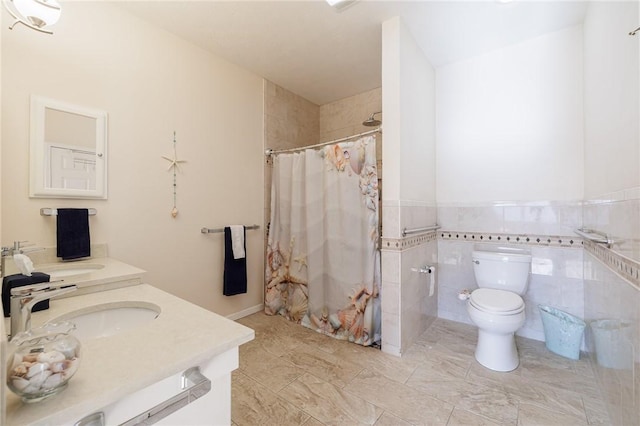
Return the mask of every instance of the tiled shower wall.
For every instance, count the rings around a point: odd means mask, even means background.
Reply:
[[[382,110],[381,88],[377,88],[363,93],[320,106],[319,120],[320,122],[320,132],[319,141],[323,142],[337,139],[362,133],[375,128],[362,125],[362,122],[366,120],[371,114]],[[376,136],[376,153],[379,183],[379,188],[381,188],[382,172],[382,152],[383,134],[379,132]],[[378,114],[374,117],[378,120],[383,120],[382,114]]]
[[[372,129],[361,124],[373,112],[381,111],[381,88],[376,89],[321,106],[316,105],[309,101],[265,79],[264,93],[265,147],[276,150],[302,147],[363,132]],[[265,167],[265,226],[268,222],[270,217],[270,205],[271,167]],[[377,144],[378,172],[381,179],[381,157],[382,135],[377,135]],[[381,119],[382,115],[377,115],[376,119]]]
[[[458,293],[464,289],[472,290],[476,288],[471,255],[474,247],[485,244],[498,245],[516,245],[530,250],[532,254],[532,270],[527,293],[523,296],[526,306],[526,322],[517,334],[538,340],[544,340],[542,323],[538,308],[539,304],[552,306],[582,318],[584,314],[582,260],[583,262],[582,240],[572,231],[582,226],[582,204],[578,202],[529,202],[495,203],[468,205],[439,205],[438,210],[438,221],[442,228],[438,232],[439,281],[438,308],[439,317],[472,324],[466,311],[466,303],[458,298]]]
[[[319,137],[319,106],[267,80],[264,80],[264,110],[265,148],[270,148],[275,150],[300,147],[318,143]],[[266,228],[270,219],[271,185],[271,177],[272,169],[269,157],[264,157],[268,165],[265,169],[264,183],[265,187],[264,222]],[[269,238],[266,231],[265,238]]]

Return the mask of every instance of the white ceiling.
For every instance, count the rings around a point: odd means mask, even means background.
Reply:
[[[381,86],[381,22],[400,15],[434,67],[470,57],[533,37],[581,23],[584,19],[587,3],[575,1],[519,1],[503,4],[493,0],[459,1],[387,1],[363,0],[340,12],[336,12],[324,0],[264,1],[195,1],[128,1],[117,3],[139,17],[163,28],[211,52],[245,68],[317,104],[321,105]]]

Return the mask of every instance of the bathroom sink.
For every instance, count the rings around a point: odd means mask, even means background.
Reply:
[[[128,301],[124,302],[115,302],[96,305],[70,312],[54,319],[49,322],[53,323],[63,321],[69,321],[76,324],[76,330],[72,332],[79,340],[85,340],[110,336],[138,327],[153,320],[159,316],[161,311],[160,307],[151,303],[140,301]]]
[[[51,279],[52,280],[80,275],[90,273],[104,268],[104,265],[96,263],[87,263],[77,264],[69,263],[71,264],[49,265],[36,268],[39,272],[43,272],[50,275]]]

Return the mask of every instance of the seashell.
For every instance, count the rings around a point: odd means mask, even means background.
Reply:
[[[59,373],[67,369],[70,361],[66,360],[64,361],[58,362],[50,364],[50,370],[54,373]]]
[[[284,305],[282,298],[282,294],[280,290],[276,287],[271,287],[266,290],[265,299],[265,312],[269,315],[273,315],[278,312]]]
[[[14,388],[19,391],[22,391],[29,386],[29,381],[23,378],[19,377],[12,377],[11,379],[11,383]]]
[[[41,355],[41,352],[35,352],[37,353],[32,353],[26,354],[22,357],[22,361],[26,362],[35,363],[40,355]]]
[[[329,316],[329,322],[335,331],[341,327],[341,323],[337,314],[334,313]]]
[[[294,321],[299,322],[302,318],[307,312],[308,306],[308,297],[300,287],[297,287],[292,293],[290,297],[290,305],[288,309],[289,313],[289,317]]]
[[[58,386],[62,383],[63,379],[63,374],[52,374],[43,382],[41,387],[44,389],[49,389],[54,388]]]
[[[79,365],[79,361],[78,358],[75,358],[71,360],[67,360],[67,366],[66,368],[62,373],[64,380],[73,376],[77,370]]]
[[[364,148],[360,147],[358,148],[354,147],[351,151],[349,157],[350,166],[355,173],[359,175],[361,173],[364,163],[365,157]]]
[[[26,394],[35,394],[39,392],[40,388],[40,386],[39,385],[35,385],[30,383],[27,387],[22,390],[23,393]]]
[[[50,351],[48,352],[44,352],[39,354],[37,358],[37,361],[41,363],[45,363],[49,364],[59,362],[65,360],[65,355],[60,352],[56,351]]]
[[[53,374],[50,370],[45,370],[40,372],[40,373],[29,378],[29,387],[34,387],[38,390],[40,388],[47,378]]]
[[[46,371],[49,371],[49,365],[44,363],[36,363],[29,367],[27,374],[26,372],[26,378],[29,379],[38,375]]]
[[[373,328],[374,309],[373,305],[374,305],[372,300],[369,300],[365,309],[363,317],[363,338],[365,339],[364,344],[369,345],[370,343],[371,331]]]
[[[13,368],[12,374],[13,376],[22,377],[26,376],[26,375],[28,371],[28,366],[24,363],[22,363]]]
[[[171,211],[171,216],[174,218],[176,218],[178,214],[178,210],[175,206]]]

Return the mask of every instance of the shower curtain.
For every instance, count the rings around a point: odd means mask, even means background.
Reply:
[[[270,315],[280,314],[309,328],[336,338],[348,340],[363,345],[371,345],[380,341],[380,273],[378,244],[378,185],[374,135],[351,142],[330,145],[317,150],[308,149],[299,153],[278,155],[274,158],[271,195],[271,217],[268,235],[265,300],[265,312]]]

